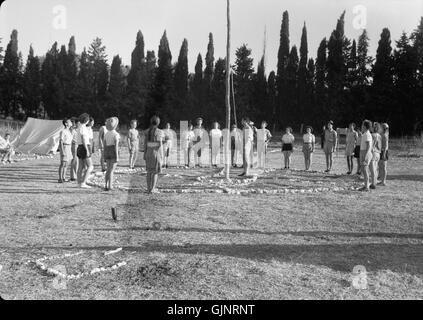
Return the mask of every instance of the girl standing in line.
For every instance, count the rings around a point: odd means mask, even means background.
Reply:
[[[78,146],[77,141],[77,133],[79,129],[80,125],[79,119],[77,118],[72,121],[73,122],[72,131],[72,137],[71,150],[72,154],[71,169],[71,177],[70,181],[77,181],[78,162],[77,151]]]
[[[292,134],[292,129],[291,127],[287,127],[285,131],[285,133],[282,137],[282,151],[284,155],[284,169],[290,169],[291,160],[291,156],[293,152],[293,146],[295,139],[293,135]]]
[[[370,165],[371,181],[370,189],[376,189],[378,174],[378,164],[380,160],[381,151],[382,147],[382,139],[380,133],[379,135],[380,128],[380,124],[376,122],[375,122],[373,126],[373,132],[372,136],[373,140],[372,157],[372,160]]]
[[[130,131],[129,129],[127,140],[129,151],[130,156],[129,157],[129,167],[130,169],[134,169],[137,160],[139,149],[139,137],[140,137],[139,133],[137,129],[138,124],[137,120],[132,120],[130,123]]]
[[[63,120],[64,129],[60,133],[59,147],[60,153],[59,179],[58,182],[60,183],[69,182],[69,180],[66,180],[66,171],[68,163],[72,160],[72,149],[71,151],[72,145],[73,135],[71,131],[72,123],[70,119]]]
[[[223,137],[222,132],[219,128],[219,125],[216,121],[213,125],[213,129],[210,131],[211,149],[211,163],[212,167],[217,167],[218,165],[218,156],[220,153],[220,149],[222,141],[222,137]]]
[[[360,153],[362,134],[361,130],[357,130],[357,138],[356,145],[354,151],[354,158],[356,158],[357,164],[357,170],[356,175],[360,176],[361,174],[360,154]]]
[[[147,192],[151,194],[152,193],[158,193],[157,188],[158,176],[162,170],[163,148],[163,133],[158,127],[160,123],[160,118],[156,116],[153,116],[150,121],[150,127],[146,133],[146,151],[144,154],[144,159],[146,163],[147,177]]]
[[[327,128],[325,132],[324,143],[324,151],[325,153],[327,170],[325,172],[329,173],[332,169],[333,163],[333,154],[335,151],[337,147],[338,140],[337,136],[337,132],[333,129],[333,122],[329,121],[327,125]]]
[[[193,126],[194,125],[190,124],[188,125],[188,129],[189,130],[184,133],[184,137],[183,139],[184,143],[183,148],[184,146],[184,152],[185,168],[187,169],[190,167],[192,150],[194,144],[195,134],[193,130]]]
[[[173,132],[172,132],[170,123],[167,123],[164,132],[164,137],[165,141],[164,148],[164,167],[167,168],[169,167],[169,160],[170,154],[172,150],[173,142]]]
[[[80,126],[78,130],[77,129],[76,140],[77,147],[78,165],[77,180],[80,187],[86,189],[92,188],[86,184],[93,169],[91,148],[90,150],[89,145],[89,133],[87,127],[86,127],[90,120],[90,116],[84,112],[79,118]]]
[[[370,183],[369,178],[369,166],[371,162],[373,156],[372,152],[373,140],[372,136],[370,132],[372,124],[369,120],[364,120],[362,127],[362,134],[360,150],[360,163],[362,167],[362,171],[364,176],[364,186],[359,190],[367,192],[370,191],[369,186]]]
[[[306,132],[303,136],[303,150],[305,162],[305,169],[306,171],[310,170],[310,169],[312,162],[312,156],[314,152],[315,146],[315,137],[312,132],[313,132],[313,130],[311,126],[307,126],[306,128]]]
[[[389,159],[388,151],[389,149],[389,126],[386,122],[381,125],[381,157],[379,163],[379,169],[381,181],[379,184],[381,186],[386,186],[387,172],[387,163]]]
[[[353,161],[357,144],[358,138],[358,134],[355,129],[356,126],[355,123],[350,123],[346,139],[346,149],[345,154],[347,159],[347,163],[348,169],[347,175],[351,175],[353,171],[354,167],[354,163]]]
[[[113,190],[113,178],[116,167],[119,160],[119,146],[120,136],[116,129],[118,125],[119,121],[117,117],[113,117],[108,119],[106,124],[107,132],[104,136],[104,157],[107,164],[107,168],[105,178],[105,191]]]

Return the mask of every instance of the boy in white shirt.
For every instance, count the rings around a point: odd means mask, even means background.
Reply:
[[[364,120],[362,126],[362,134],[360,150],[360,162],[362,170],[364,177],[364,186],[359,190],[367,192],[370,191],[369,186],[370,188],[369,175],[369,166],[372,160],[373,156],[372,150],[373,142],[372,133],[371,135],[370,131],[372,124],[369,120]]]
[[[87,182],[93,169],[92,158],[91,159],[92,154],[89,143],[90,135],[86,126],[90,120],[90,116],[86,113],[79,116],[80,127],[77,129],[76,134],[77,154],[79,161],[77,176],[77,180],[80,187],[86,189],[90,189],[91,187],[87,185]]]
[[[212,125],[214,126],[212,130],[210,131],[211,147],[211,154],[212,152],[211,160],[211,164],[213,167],[217,167],[218,163],[218,162],[217,158],[220,153],[220,149],[222,141],[222,136],[223,138],[222,132],[219,128],[219,124],[216,122]]]

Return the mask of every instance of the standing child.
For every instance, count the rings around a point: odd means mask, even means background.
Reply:
[[[216,122],[213,123],[213,128],[210,132],[211,148],[211,163],[212,167],[217,167],[218,165],[218,160],[217,158],[220,154],[220,149],[222,141],[222,136],[223,138],[222,132],[219,128],[219,124]]]
[[[379,135],[380,129],[380,124],[376,122],[375,121],[373,128],[373,132],[372,136],[373,140],[372,157],[372,160],[370,165],[371,181],[370,189],[376,189],[378,174],[378,164],[380,160],[381,151],[382,147],[382,139],[380,133]]]
[[[195,140],[195,144],[199,144],[199,146],[201,146],[202,140],[203,140],[203,136],[205,131],[203,127],[203,120],[201,117],[196,119],[196,127],[194,128]],[[196,151],[194,156],[195,166],[197,167],[201,167],[202,165],[202,149],[201,147]]]
[[[99,145],[100,155],[100,159],[101,169],[104,174],[106,172],[106,168],[104,156],[104,136],[107,131],[106,125],[100,126],[98,139]]]
[[[113,117],[108,119],[106,123],[107,132],[104,136],[104,157],[107,164],[107,168],[105,178],[105,191],[113,190],[113,178],[116,167],[119,160],[119,146],[120,136],[116,129],[118,125],[119,121],[117,117]]]
[[[128,133],[127,141],[129,150],[129,167],[130,169],[134,169],[137,160],[139,149],[139,136],[140,138],[139,132],[137,129],[138,124],[137,120],[132,120],[130,123],[130,129]]]
[[[90,120],[88,124],[87,123],[87,127],[89,143],[88,147],[90,148],[90,152],[93,154],[95,152],[94,137],[93,131],[94,123],[94,118],[92,117],[90,117]]]
[[[151,124],[150,127],[146,133],[146,151],[144,154],[144,159],[146,163],[147,177],[147,193],[157,193],[157,188],[158,176],[162,170],[163,148],[163,133],[158,127],[160,123],[160,118],[156,116],[153,116],[150,121]]]
[[[361,141],[362,135],[361,130],[357,130],[357,138],[356,145],[354,151],[354,158],[356,158],[357,164],[357,170],[356,175],[360,176],[361,174],[360,154],[361,145]]]
[[[80,187],[86,189],[90,189],[91,187],[87,185],[87,182],[93,169],[92,159],[92,155],[91,150],[89,146],[90,141],[89,140],[90,135],[88,131],[87,126],[90,120],[90,116],[84,112],[79,118],[80,125],[77,131],[76,138],[77,149],[78,163],[77,180]]]
[[[64,129],[60,133],[59,147],[60,153],[59,179],[58,181],[59,183],[70,182],[66,178],[66,172],[68,163],[72,160],[72,145],[73,135],[71,131],[72,123],[70,119],[63,120]]]
[[[381,157],[379,163],[379,169],[381,181],[379,184],[381,186],[386,186],[387,172],[387,163],[389,159],[388,151],[389,149],[389,126],[386,122],[381,125]]]
[[[72,139],[71,150],[72,154],[71,169],[71,181],[77,181],[78,162],[77,151],[78,146],[77,141],[77,133],[80,127],[80,123],[78,118],[77,118],[73,120],[72,133]]]
[[[358,134],[356,130],[355,131],[356,126],[355,123],[351,123],[348,130],[346,140],[346,149],[345,153],[347,160],[348,171],[347,174],[350,175],[352,174],[354,168],[354,164],[353,160],[355,155],[355,151],[358,141]]]
[[[183,141],[184,145],[183,144],[184,149],[184,153],[185,167],[187,169],[190,167],[192,150],[194,144],[195,134],[193,130],[193,126],[194,125],[190,124],[188,125],[188,129],[189,130],[184,133]]]
[[[251,149],[253,148],[254,134],[254,130],[250,123],[251,123],[249,119],[250,118],[244,118],[242,119],[243,131],[243,138],[244,136],[243,143],[243,172],[238,176],[250,176],[251,160]]]
[[[327,125],[327,128],[325,132],[324,143],[324,149],[326,161],[327,170],[325,172],[329,173],[332,169],[333,163],[333,154],[335,151],[337,147],[338,140],[337,136],[337,132],[333,129],[333,121],[329,121]]]
[[[231,141],[231,162],[233,167],[237,169],[238,155],[240,151],[241,150],[237,150],[237,146],[239,149],[241,145],[242,147],[242,141],[240,132],[239,132],[236,124],[233,124],[231,127],[230,137]]]
[[[311,126],[307,126],[305,130],[306,130],[306,132],[303,136],[303,150],[305,162],[305,169],[306,171],[310,170],[310,169],[312,162],[312,156],[314,152],[315,148],[315,137],[313,133],[312,134],[313,130]]]
[[[170,123],[167,123],[165,129],[164,131],[163,129],[165,142],[164,147],[164,167],[167,168],[169,167],[169,158],[172,150],[173,144],[173,130],[172,132]]]
[[[259,167],[265,169],[266,167],[266,160],[268,145],[272,137],[272,136],[271,132],[267,129],[267,125],[268,125],[266,121],[262,121],[261,126],[261,132],[259,135],[257,130],[257,145],[258,161]],[[263,143],[264,141],[264,150],[261,149],[260,144]],[[260,139],[265,139],[264,140],[258,141]]]
[[[367,192],[370,191],[369,186],[370,182],[369,181],[369,166],[371,162],[373,156],[372,152],[373,140],[370,130],[373,124],[368,120],[364,120],[362,127],[362,134],[360,150],[360,163],[364,177],[364,186],[359,190]]]
[[[295,139],[295,138],[292,133],[292,129],[291,127],[287,127],[285,131],[285,133],[282,137],[282,150],[284,157],[284,169],[290,169],[291,160],[291,156],[293,152],[293,146]]]

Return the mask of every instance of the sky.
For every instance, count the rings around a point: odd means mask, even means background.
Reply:
[[[209,32],[213,32],[216,58],[226,56],[226,0],[8,0],[2,3],[0,10],[0,38],[5,49],[13,29],[18,29],[18,44],[25,61],[31,43],[36,55],[44,55],[54,42],[67,45],[71,36],[75,36],[78,53],[89,45],[95,37],[100,37],[105,45],[110,63],[114,55],[120,54],[124,65],[130,65],[131,53],[135,46],[136,33],[140,29],[145,37],[146,49],[157,51],[161,35],[166,29],[174,62],[176,62],[183,39],[187,37],[189,45],[189,68],[192,73],[199,52],[205,57]],[[283,11],[288,10],[290,19],[290,44],[299,46],[303,24],[306,22],[308,34],[309,57],[316,57],[318,45],[324,37],[329,37],[341,13],[346,9],[346,19],[345,32],[347,37],[357,39],[362,32],[362,28],[366,28],[370,38],[370,54],[375,55],[382,28],[389,27],[393,40],[397,40],[403,31],[410,33],[417,27],[423,14],[423,0],[231,0],[232,48],[232,63],[235,49],[245,43],[251,48],[255,67],[262,55],[266,37],[266,73],[276,69],[280,30]]]

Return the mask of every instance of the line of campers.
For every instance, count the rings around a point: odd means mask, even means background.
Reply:
[[[266,130],[249,127],[242,129],[232,126],[231,130],[225,129],[219,130],[214,128],[209,132],[203,128],[197,128],[193,129],[192,125],[187,121],[180,121],[179,135],[173,130],[168,127],[165,131],[165,147],[169,148],[168,155],[177,154],[184,155],[184,157],[179,156],[175,157],[170,156],[167,160],[167,165],[172,166],[190,165],[193,161],[196,165],[202,166],[201,157],[204,161],[206,154],[210,160],[211,166],[217,166],[217,164],[228,164],[236,167],[239,162],[245,164],[245,160],[251,166],[254,162],[254,152],[257,151],[257,167],[261,168],[265,168],[265,156],[267,151]],[[229,144],[227,144],[227,135],[230,135]],[[144,141],[141,141],[141,150],[143,150]],[[244,156],[244,152],[249,155],[248,159]],[[178,141],[178,143],[173,142]]]

